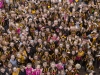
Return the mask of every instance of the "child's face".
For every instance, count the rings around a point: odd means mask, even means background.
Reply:
[[[16,66],[15,68],[14,66],[13,71],[16,72],[17,70]]]
[[[62,70],[61,73],[61,75],[65,75],[64,70]]]
[[[66,45],[66,48],[69,49],[69,45]]]
[[[31,68],[32,66],[33,65],[29,64],[28,63],[27,68]]]
[[[36,65],[38,66],[35,68],[40,69],[40,65]]]
[[[4,73],[5,71],[5,69],[3,68],[1,68],[1,72]]]
[[[41,50],[41,48],[38,48],[38,52],[42,51]]]
[[[62,66],[62,63],[61,62],[57,63],[61,66]]]
[[[47,45],[47,43],[48,42],[44,41],[44,45]]]
[[[38,56],[34,56],[34,59],[37,60],[38,58]]]
[[[72,55],[75,55],[75,51],[72,51]]]
[[[75,47],[77,44],[77,42],[75,40],[74,43]]]
[[[45,56],[48,56],[48,52],[45,52]]]
[[[58,53],[58,49],[55,49],[55,53]]]
[[[45,36],[45,33],[42,33],[42,36]]]
[[[50,72],[47,72],[47,75],[50,75]]]
[[[10,46],[13,47],[14,45],[14,43],[10,43]]]
[[[64,57],[66,57],[66,54],[64,53],[61,55]]]
[[[12,66],[11,62],[10,64],[9,62],[8,67],[11,68]]]
[[[54,42],[52,41],[54,40],[50,39],[50,43]]]
[[[92,62],[89,62],[89,66],[92,66]]]
[[[70,65],[68,68],[69,71],[73,69],[72,68]]]
[[[21,68],[21,71],[24,71],[24,68]]]
[[[63,44],[60,44],[59,47],[62,48],[63,46]]]
[[[14,60],[15,58],[14,54],[13,56],[12,54],[11,59]]]
[[[91,53],[92,52],[88,51],[87,54],[90,55]]]
[[[54,68],[55,68],[55,63],[51,63],[51,67]]]
[[[44,62],[43,65],[45,68],[47,66],[47,62]]]

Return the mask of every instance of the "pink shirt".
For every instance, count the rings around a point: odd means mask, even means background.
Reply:
[[[73,3],[73,0],[69,0],[70,3]]]
[[[0,8],[3,8],[3,1],[4,0],[0,1]]]
[[[59,37],[52,37],[50,38],[54,41],[58,41],[59,39]]]
[[[41,71],[42,73],[41,69],[35,69],[33,73],[31,74],[34,75],[41,75]]]
[[[57,64],[56,66],[58,70],[63,70],[64,69],[63,65],[61,65]]]
[[[27,68],[26,71],[26,75],[32,75],[32,69],[34,68]]]
[[[21,31],[19,27],[16,31],[18,35],[19,33],[20,35],[20,31]]]

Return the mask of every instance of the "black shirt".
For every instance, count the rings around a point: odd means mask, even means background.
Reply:
[[[25,71],[21,71],[20,70],[19,75],[26,75],[26,71],[24,70]]]

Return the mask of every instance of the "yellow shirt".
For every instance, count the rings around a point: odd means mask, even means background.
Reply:
[[[17,71],[12,73],[12,75],[19,75],[19,69],[18,67]]]
[[[80,0],[75,0],[77,2]]]
[[[80,57],[84,55],[84,51],[80,51],[82,52],[78,52],[78,56]]]

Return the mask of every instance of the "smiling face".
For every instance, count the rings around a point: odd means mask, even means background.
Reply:
[[[5,71],[5,70],[6,69],[2,68],[0,69],[3,74]]]
[[[47,66],[47,62],[44,62],[43,65],[45,68]]]
[[[59,49],[55,49],[55,54],[58,54],[59,51],[57,50]]]
[[[47,52],[44,53],[46,57],[47,56],[50,54]]]
[[[36,69],[40,69],[41,67],[42,66],[38,65],[37,64]]]
[[[27,65],[27,68],[31,68],[32,66],[29,62]]]
[[[56,66],[54,62],[52,62],[51,65],[52,68],[56,68],[54,67]]]

